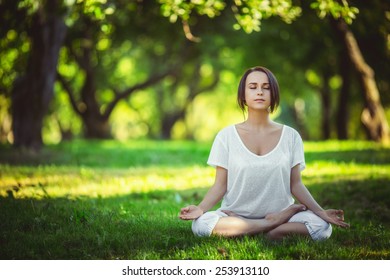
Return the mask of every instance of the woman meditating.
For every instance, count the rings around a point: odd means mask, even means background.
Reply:
[[[277,107],[279,103],[279,87],[276,79],[270,70],[263,67],[255,67],[246,71],[240,81],[237,98],[239,106],[244,112],[247,108],[247,118],[244,122],[226,127],[218,133],[213,143],[207,164],[216,167],[215,182],[198,206],[192,205],[182,208],[179,217],[184,220],[193,220],[192,229],[195,235],[200,236],[220,235],[229,237],[265,233],[270,239],[281,239],[290,235],[304,235],[309,236],[314,240],[323,240],[329,238],[332,232],[332,224],[342,227],[349,227],[344,221],[344,215],[342,210],[325,210],[317,203],[301,180],[301,172],[305,167],[303,144],[302,140],[297,131],[290,127],[275,122],[270,119],[270,115]],[[221,207],[215,211],[209,211],[222,200]],[[294,196],[301,204],[294,204]]]

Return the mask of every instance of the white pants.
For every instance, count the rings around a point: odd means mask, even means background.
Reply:
[[[332,230],[332,226],[326,222],[309,210],[305,211],[299,212],[290,218],[288,222],[301,223],[305,224],[312,239],[318,241],[327,239],[331,236]],[[206,236],[210,236],[214,228],[221,217],[227,217],[228,215],[224,213],[219,210],[204,213],[201,217],[193,221],[192,226],[192,230],[195,235],[201,237]]]

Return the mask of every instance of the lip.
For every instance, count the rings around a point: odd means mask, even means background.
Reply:
[[[253,100],[256,102],[264,102],[267,100],[260,98]]]

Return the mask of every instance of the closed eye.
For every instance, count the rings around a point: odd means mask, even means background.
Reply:
[[[256,89],[257,88],[257,84],[253,83],[251,83],[247,86],[251,89]]]
[[[269,84],[265,84],[267,85],[264,85],[263,84],[262,89],[267,90],[271,89],[270,88]]]

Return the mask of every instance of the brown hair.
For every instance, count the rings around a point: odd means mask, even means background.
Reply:
[[[240,108],[244,111],[245,111],[246,102],[245,97],[246,80],[248,75],[251,73],[256,71],[263,72],[267,75],[269,82],[271,93],[271,101],[270,110],[271,114],[276,109],[279,104],[279,86],[276,78],[272,72],[268,69],[264,67],[258,66],[246,70],[246,71],[243,75],[240,81],[238,89],[237,101]]]

